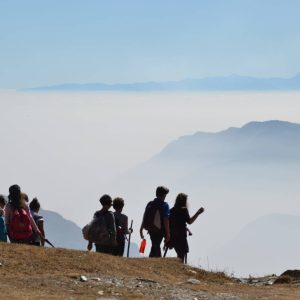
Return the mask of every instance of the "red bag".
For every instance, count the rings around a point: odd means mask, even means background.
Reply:
[[[29,216],[26,210],[22,208],[18,209],[16,209],[13,211],[9,226],[9,231],[10,237],[14,240],[24,240],[28,239],[33,235],[33,231]]]

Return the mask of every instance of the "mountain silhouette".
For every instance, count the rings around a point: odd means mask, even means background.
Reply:
[[[170,160],[174,159],[182,161],[207,161],[211,160],[215,161],[239,161],[243,162],[256,161],[264,162],[269,161],[275,162],[300,160],[300,124],[296,124],[288,122],[273,120],[275,121],[257,122],[251,122],[240,128],[230,128],[224,131],[213,133],[205,133],[199,132],[191,136],[182,137],[168,145],[155,159],[162,160]]]
[[[127,210],[138,211],[143,211],[146,203],[150,200],[157,186],[163,184],[171,190],[166,199],[172,208],[177,194],[183,192],[188,194],[191,215],[202,206],[207,210],[191,227],[193,234],[189,239],[191,252],[188,257],[196,264],[210,259],[210,265],[221,269],[228,266],[227,261],[217,250],[238,234],[243,227],[253,220],[263,215],[274,214],[300,214],[298,194],[300,177],[300,124],[276,120],[261,122],[251,122],[239,128],[229,128],[223,131],[213,133],[199,132],[192,135],[181,137],[170,143],[159,153],[149,160],[133,169],[114,181],[111,188],[124,194],[126,198],[132,200],[127,205]],[[238,264],[242,252],[232,257],[231,261],[235,271],[239,274],[246,274],[249,270]],[[269,273],[273,270],[279,270],[282,265],[275,261],[273,268],[266,264],[259,269],[259,273]],[[289,247],[282,248],[282,255],[289,256]],[[248,247],[254,251],[258,244],[254,242]],[[212,257],[212,250],[219,253],[219,257]],[[252,262],[251,256],[248,260]]]
[[[71,91],[75,92],[82,91],[129,91],[190,91],[265,91],[277,91],[300,90],[300,74],[299,74],[291,78],[258,78],[246,76],[233,75],[222,77],[211,77],[199,79],[186,79],[179,81],[155,82],[143,82],[123,84],[88,83],[84,84],[71,83],[49,86],[44,86],[32,88],[22,89],[22,91]]]

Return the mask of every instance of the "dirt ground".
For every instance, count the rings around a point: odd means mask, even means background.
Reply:
[[[221,273],[214,273],[183,265],[177,259],[121,258],[98,253],[61,249],[41,248],[23,245],[15,245],[0,243],[0,299],[7,299],[194,299],[287,299],[300,299],[300,284],[289,284],[258,286],[241,283]]]

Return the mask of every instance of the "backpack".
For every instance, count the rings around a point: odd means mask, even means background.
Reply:
[[[91,222],[83,227],[82,232],[84,239],[96,244],[103,245],[111,245],[112,242],[111,235],[106,222],[106,217],[107,213],[102,213],[97,215]]]
[[[12,213],[11,219],[9,225],[9,233],[12,239],[15,240],[27,240],[33,235],[33,231],[29,216],[27,212],[24,208],[18,208],[20,209],[15,209]]]
[[[164,227],[162,224],[162,204],[152,201],[151,200],[146,207],[143,219],[143,225],[146,230],[152,233],[157,233],[162,232],[164,231]]]

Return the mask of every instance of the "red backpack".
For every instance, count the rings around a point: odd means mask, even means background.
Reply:
[[[9,226],[9,233],[12,239],[15,240],[24,240],[28,239],[33,235],[33,231],[29,216],[26,210],[22,208],[18,208],[20,209],[15,209],[12,214]]]

